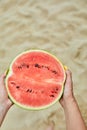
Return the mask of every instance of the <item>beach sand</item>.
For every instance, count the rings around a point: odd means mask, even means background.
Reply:
[[[84,119],[87,125],[87,0],[0,0],[0,73],[2,73],[8,69],[9,65],[15,56],[16,56],[20,53],[25,50],[32,49],[43,49],[53,54],[60,59],[63,64],[68,66],[68,68],[72,71],[73,75],[74,88],[74,92],[77,100]],[[12,107],[9,111],[2,125],[1,130],[45,130],[47,126],[51,123],[55,124],[54,125],[54,129],[57,130],[65,130],[66,127],[64,113],[62,108],[58,102],[53,106],[47,109],[39,111],[30,111],[24,110],[14,105]]]

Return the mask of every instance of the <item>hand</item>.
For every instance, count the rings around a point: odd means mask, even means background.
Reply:
[[[4,74],[0,76],[0,127],[4,119],[7,112],[12,105],[12,103],[8,97],[8,96],[5,86],[4,82],[5,76]]]
[[[60,103],[64,109],[66,105],[68,105],[69,102],[75,101],[74,95],[73,92],[73,86],[72,77],[72,73],[68,70],[66,70],[66,79],[64,88],[64,92],[62,98],[60,99]]]
[[[4,74],[0,76],[0,105],[4,104],[8,105],[9,108],[12,104],[12,103],[8,97],[8,96],[5,86],[4,82],[5,76]]]

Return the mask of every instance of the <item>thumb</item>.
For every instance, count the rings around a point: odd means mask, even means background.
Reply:
[[[66,77],[65,88],[64,93],[68,92],[72,92],[73,90],[73,85],[72,78],[72,74],[69,69],[68,71],[67,69],[66,73]]]
[[[45,130],[54,130],[54,122],[51,122],[47,129]]]

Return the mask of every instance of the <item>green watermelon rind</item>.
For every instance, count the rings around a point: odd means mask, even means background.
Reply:
[[[60,60],[56,58],[57,57],[53,55],[46,51],[42,50],[28,50],[26,51],[25,51],[14,58],[14,59],[11,63],[8,70],[7,71],[5,81],[5,83],[8,95],[11,101],[16,105],[24,109],[29,110],[40,110],[45,109],[55,104],[61,97],[63,93],[64,89],[64,84],[66,79],[65,68],[63,65],[60,61]],[[12,66],[16,59],[22,55],[28,53],[31,52],[43,52],[51,56],[57,61],[58,61],[58,64],[59,62],[64,72],[64,80],[61,84],[62,89],[61,90],[60,94],[59,94],[57,99],[53,102],[48,105],[40,107],[33,107],[29,106],[31,107],[23,105],[22,105],[15,100],[11,95],[8,88],[7,81],[9,76],[12,75]]]

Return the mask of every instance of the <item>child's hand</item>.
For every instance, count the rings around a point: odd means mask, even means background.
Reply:
[[[66,78],[64,92],[62,98],[60,99],[60,103],[63,107],[63,108],[67,105],[68,105],[69,102],[75,101],[73,93],[73,88],[72,75],[70,71],[68,69],[66,72]]]

